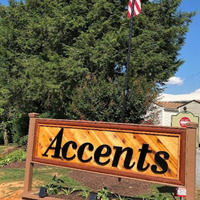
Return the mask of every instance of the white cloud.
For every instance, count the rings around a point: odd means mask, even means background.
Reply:
[[[179,77],[176,77],[174,76],[170,78],[169,78],[167,83],[166,81],[166,84],[171,85],[182,85],[184,81],[182,81],[184,80]]]
[[[193,92],[190,94],[200,94],[200,88],[198,89],[197,89]]]

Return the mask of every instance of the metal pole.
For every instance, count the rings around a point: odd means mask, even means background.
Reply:
[[[122,122],[126,121],[125,120],[126,106],[126,105],[128,90],[128,78],[129,66],[130,58],[131,46],[132,34],[133,26],[133,22],[134,16],[133,18],[134,12],[134,10],[135,0],[132,0],[131,18],[131,21],[129,35],[128,51],[127,58],[127,63],[125,73],[125,83],[124,87],[123,100],[122,115]]]

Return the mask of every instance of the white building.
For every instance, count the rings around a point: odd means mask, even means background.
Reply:
[[[172,115],[176,115],[180,112],[184,110],[184,107],[186,107],[187,111],[191,112],[192,113],[200,118],[200,93],[196,93],[192,94],[193,93],[189,94],[173,95],[167,94],[163,94],[159,97],[157,102],[155,102],[156,106],[158,110],[158,121],[160,122],[159,125],[167,126],[171,126],[171,117]]]
[[[158,122],[156,125],[169,126],[171,126],[171,123],[172,115],[177,115],[177,114],[185,109],[190,112],[195,116],[199,117],[200,120],[200,94],[191,94],[175,95],[163,94],[157,99],[159,100],[155,102],[156,110],[157,110]],[[199,124],[199,132],[200,130],[200,122]],[[200,135],[198,132],[199,138],[200,136]],[[199,139],[200,142],[200,138]]]

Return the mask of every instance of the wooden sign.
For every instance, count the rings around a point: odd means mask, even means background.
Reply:
[[[120,177],[140,179],[141,180],[162,183],[167,185],[182,186],[186,187],[187,195],[186,200],[195,200],[195,187],[196,145],[196,135],[197,123],[188,123],[186,128],[180,128],[157,126],[153,126],[126,124],[92,122],[63,120],[43,119],[38,118],[39,114],[35,113],[29,113],[30,119],[25,173],[24,184],[24,191],[22,195],[22,200],[33,199],[41,199],[31,191],[33,175],[33,169],[35,163],[50,165],[60,166],[89,171],[99,173],[103,173]],[[49,197],[45,197],[46,200],[51,200],[56,198]]]
[[[103,173],[124,177],[134,178],[177,185],[184,185],[185,161],[185,140],[186,130],[181,128],[177,129],[173,128],[162,128],[154,126],[146,126],[122,124],[79,121],[56,120],[42,119],[36,119],[35,132],[34,138],[33,161],[36,162],[67,167],[94,172]]]

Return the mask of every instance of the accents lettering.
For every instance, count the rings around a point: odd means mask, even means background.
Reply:
[[[94,155],[95,162],[100,165],[105,165],[109,163],[110,161],[110,159],[109,159],[106,161],[102,162],[100,161],[100,157],[106,157],[110,156],[111,152],[111,148],[107,145],[102,145],[98,147],[95,152]],[[102,153],[103,149],[107,150],[106,151],[105,153]]]
[[[163,151],[160,151],[156,153],[155,156],[155,160],[156,164],[160,166],[162,169],[162,171],[158,171],[157,168],[157,166],[156,165],[152,165],[151,168],[152,172],[154,172],[156,174],[165,174],[163,173],[167,172],[168,168],[168,165],[166,161],[167,160],[169,159],[169,154],[167,152]],[[161,155],[165,156],[162,158]]]
[[[143,172],[149,169],[149,167],[154,174],[165,174],[168,170],[168,165],[167,161],[170,157],[168,153],[164,151],[160,151],[156,153],[154,159],[155,163],[150,166],[150,164],[145,162],[149,154],[154,153],[150,149],[148,144],[142,144],[142,148],[138,150],[140,153],[138,158],[134,157],[133,147],[128,147],[124,148],[119,146],[114,146],[110,147],[109,145],[105,144],[99,146],[95,149],[94,145],[88,142],[84,143],[79,146],[77,144],[75,141],[67,141],[62,147],[63,131],[63,127],[61,129],[50,144],[46,150],[41,156],[48,157],[51,153],[50,157],[58,159],[64,159],[69,162],[76,158],[82,163],[88,163],[93,160],[100,166],[104,166],[109,164],[111,160],[110,156],[113,156],[111,167],[117,168],[120,162],[124,161],[122,166],[126,169],[130,170],[134,167],[137,160],[137,171]],[[62,157],[60,156],[60,152],[62,152]],[[76,151],[78,153],[71,153]]]
[[[116,149],[115,155],[113,161],[112,165],[113,167],[117,167],[119,162],[120,157],[125,151],[126,153],[126,155],[124,163],[124,168],[129,169],[133,168],[135,164],[135,162],[131,163],[133,164],[131,166],[130,164],[132,157],[133,153],[133,149],[129,148],[130,147],[123,149],[121,148],[123,147],[120,147],[114,146],[114,149]]]
[[[74,155],[70,157],[67,157],[67,154],[70,144],[75,151],[77,148],[77,144],[75,142],[71,141],[70,141],[66,143],[65,144],[62,149],[62,155],[64,159],[70,161],[68,160],[72,160],[77,156]]]
[[[139,159],[137,166],[137,169],[140,171],[145,171],[149,168],[150,164],[148,163],[146,167],[144,167],[144,164],[147,153],[151,153],[153,151],[149,150],[148,151],[149,145],[147,144],[143,144],[142,149],[139,149],[140,153],[141,151]]]
[[[82,163],[86,163],[92,160],[92,156],[89,158],[85,160],[84,161],[83,156],[86,146],[88,146],[88,149],[89,151],[93,151],[94,150],[94,146],[90,143],[84,143],[83,146],[82,144],[78,150],[78,158]]]
[[[62,128],[57,135],[53,140],[47,149],[44,154],[41,155],[47,157],[49,156],[47,154],[50,149],[51,149],[55,150],[54,155],[53,155],[50,157],[57,158],[61,158],[60,156],[60,152],[62,140],[63,134],[63,128]],[[52,147],[52,145],[53,145],[56,140],[56,147]]]

